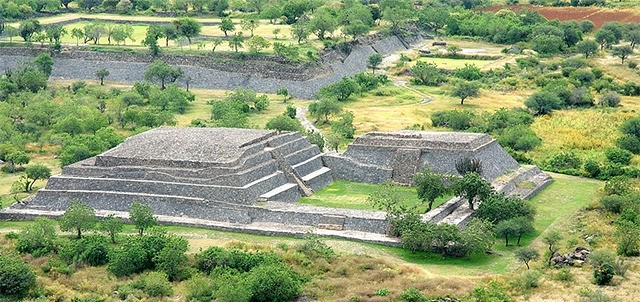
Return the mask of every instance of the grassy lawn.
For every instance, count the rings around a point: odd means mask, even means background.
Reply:
[[[439,58],[421,57],[419,61],[436,64],[440,68],[445,69],[449,69],[451,70],[463,67],[467,64],[474,65],[482,69],[486,65],[491,64],[494,60],[486,60],[468,59],[460,58],[462,59]]]
[[[339,208],[343,208],[369,210],[377,210],[367,199],[380,185],[369,184],[340,180],[333,182],[313,195],[308,197],[304,197],[298,201],[299,203],[316,206]],[[423,214],[426,210],[426,206],[417,197],[416,189],[412,187],[400,187],[403,201],[403,205],[410,207],[416,206],[416,211]],[[451,197],[447,196],[437,199],[433,206],[436,207]]]

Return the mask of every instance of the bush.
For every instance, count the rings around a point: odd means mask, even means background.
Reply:
[[[302,279],[298,274],[288,267],[282,264],[271,264],[269,265],[262,265],[253,269],[247,279],[247,281],[251,289],[252,295],[251,301],[262,301],[266,302],[287,301],[292,301],[301,294]]]
[[[619,137],[616,141],[616,145],[620,148],[631,152],[635,154],[640,154],[640,139],[634,135],[628,134],[623,134],[623,135]]]
[[[173,295],[173,289],[171,284],[168,280],[166,274],[159,272],[150,272],[139,280],[133,283],[132,286],[135,288],[141,289],[144,293],[152,297],[167,297]]]
[[[305,237],[305,241],[302,245],[298,246],[297,251],[305,255],[311,259],[322,258],[328,260],[332,260],[336,256],[333,250],[327,245],[323,242],[319,236],[312,234],[306,234]]]
[[[302,126],[298,120],[290,117],[286,115],[279,115],[269,120],[266,125],[266,129],[281,131],[302,131]]]
[[[426,302],[427,300],[425,296],[418,290],[415,288],[411,288],[407,289],[401,293],[400,298],[402,302]]]
[[[596,178],[600,175],[602,169],[598,161],[591,159],[589,160],[588,160],[584,163],[583,168],[587,173],[589,177]]]
[[[558,281],[569,282],[573,280],[573,275],[570,269],[571,268],[565,267],[563,268],[562,268],[554,275],[554,279]]]
[[[204,276],[196,275],[186,282],[187,296],[187,301],[198,302],[206,302],[213,301],[214,293],[213,284],[212,279]]]
[[[472,293],[472,297],[476,299],[476,301],[502,301],[504,302],[513,300],[508,294],[504,287],[500,284],[495,281],[490,281],[487,287],[481,286],[474,288]]]
[[[13,296],[17,298],[20,298],[26,294],[32,286],[33,287],[36,283],[36,277],[35,273],[31,267],[20,259],[19,257],[6,254],[0,254],[0,297],[5,296]]]
[[[611,195],[615,194],[620,195],[625,195],[630,192],[631,188],[628,177],[622,176],[615,176],[605,183],[604,191],[605,195]]]
[[[602,197],[600,201],[601,206],[606,210],[612,213],[614,213],[618,214],[622,212],[623,208],[627,205],[629,201],[627,197],[613,194],[615,195],[610,195]]]
[[[547,91],[541,91],[533,94],[528,98],[525,102],[526,107],[530,109],[534,114],[538,115],[542,115],[550,113],[554,110],[562,108],[563,103],[561,99],[557,95]]]
[[[141,272],[148,267],[147,251],[142,241],[143,240],[135,239],[130,237],[129,239],[110,252],[109,257],[108,271],[119,277],[132,275],[132,274]]]
[[[197,269],[207,274],[209,274],[215,269],[219,267],[227,269],[235,270],[239,272],[247,272],[260,265],[279,263],[279,260],[275,254],[269,253],[249,253],[236,250],[228,250],[217,247],[211,247],[195,255],[195,260]]]
[[[92,266],[100,266],[108,263],[108,257],[110,248],[109,245],[109,240],[107,237],[100,235],[90,235],[72,242],[63,248],[67,251],[61,251],[60,254],[61,258],[70,264],[74,262],[82,262]]]
[[[631,69],[635,69],[638,65],[638,63],[634,61],[629,61],[628,63],[628,67]]]
[[[518,125],[516,126],[508,127],[501,132],[497,139],[502,146],[509,147],[517,151],[529,151],[541,144],[542,140],[526,125]]]
[[[457,131],[461,131],[469,129],[472,126],[471,123],[474,116],[474,113],[470,111],[464,111],[451,110],[447,111],[439,111],[435,112],[431,115],[432,125],[435,127],[447,127]]]
[[[609,284],[612,279],[614,275],[614,268],[611,264],[606,263],[605,264],[595,267],[593,272],[594,280],[597,285],[605,285]]]
[[[610,148],[605,151],[606,158],[611,162],[623,165],[628,165],[630,162],[633,155],[631,152],[623,149],[617,148]]]
[[[552,156],[548,161],[549,168],[550,168],[554,171],[561,171],[573,169],[579,169],[582,163],[579,157],[575,153],[571,152],[562,152]]]
[[[55,222],[49,219],[43,218],[37,218],[33,223],[24,228],[20,234],[20,238],[18,239],[17,250],[22,253],[30,253],[35,257],[39,257],[53,251],[55,251],[56,247],[55,241],[57,237],[56,235]]]

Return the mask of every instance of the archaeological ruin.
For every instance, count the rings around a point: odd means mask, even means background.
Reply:
[[[388,227],[384,212],[310,206],[296,203],[299,198],[310,195],[337,179],[371,183],[393,182],[410,185],[414,174],[426,165],[440,172],[456,173],[455,162],[462,158],[475,158],[481,160],[483,175],[499,191],[527,198],[551,182],[551,178],[534,166],[521,166],[487,134],[405,131],[367,133],[357,138],[344,153],[323,153],[298,132],[280,132],[269,130],[218,128],[179,128],[161,127],[128,138],[120,145],[95,157],[64,167],[61,174],[51,177],[46,187],[31,198],[0,211],[0,218],[11,219],[33,215],[60,215],[72,200],[79,200],[96,209],[99,216],[114,214],[124,216],[133,202],[147,203],[164,223],[191,225],[264,234],[301,235],[312,230],[323,235],[390,244],[396,244],[398,239],[385,237]],[[474,215],[467,202],[455,197],[422,216],[426,220],[463,225]]]

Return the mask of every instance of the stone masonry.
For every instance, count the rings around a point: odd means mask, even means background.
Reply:
[[[0,211],[0,219],[15,219],[23,215],[57,215],[65,210],[72,200],[79,200],[100,211],[125,215],[133,202],[147,203],[165,223],[187,224],[251,232],[300,235],[301,230],[314,230],[334,236],[395,245],[398,241],[384,238],[389,226],[384,212],[320,207],[296,204],[299,197],[310,195],[337,179],[371,183],[395,182],[410,185],[414,174],[426,165],[444,173],[455,173],[454,161],[463,157],[479,158],[483,164],[483,174],[499,191],[528,197],[547,185],[551,179],[535,167],[521,167],[487,134],[402,131],[388,133],[372,132],[359,137],[344,154],[323,153],[298,132],[278,132],[270,130],[219,128],[179,128],[161,127],[128,138],[120,145],[95,157],[64,167],[61,174],[51,177],[46,187],[40,190],[35,197]],[[474,215],[460,199],[454,198],[423,216],[425,220],[463,225]]]

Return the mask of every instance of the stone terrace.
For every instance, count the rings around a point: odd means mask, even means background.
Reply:
[[[279,132],[268,130],[200,128],[158,128],[130,137],[120,145],[95,157],[64,167],[61,174],[51,177],[46,187],[40,190],[35,197],[0,211],[0,219],[17,219],[47,214],[58,215],[67,208],[71,200],[81,200],[97,210],[125,215],[133,201],[148,204],[164,223],[184,224],[257,233],[301,235],[302,230],[313,230],[326,235],[397,245],[397,239],[383,239],[389,225],[383,212],[327,208],[295,204],[300,197],[312,194],[336,179],[373,183],[393,182],[410,184],[414,174],[426,165],[444,173],[455,173],[455,161],[465,156],[482,160],[484,175],[497,190],[526,198],[536,193],[550,182],[550,178],[536,167],[519,165],[487,134],[402,131],[388,133],[372,132],[357,138],[344,154],[323,153],[298,132]],[[463,225],[474,215],[464,200],[454,198],[423,216],[423,220]]]

